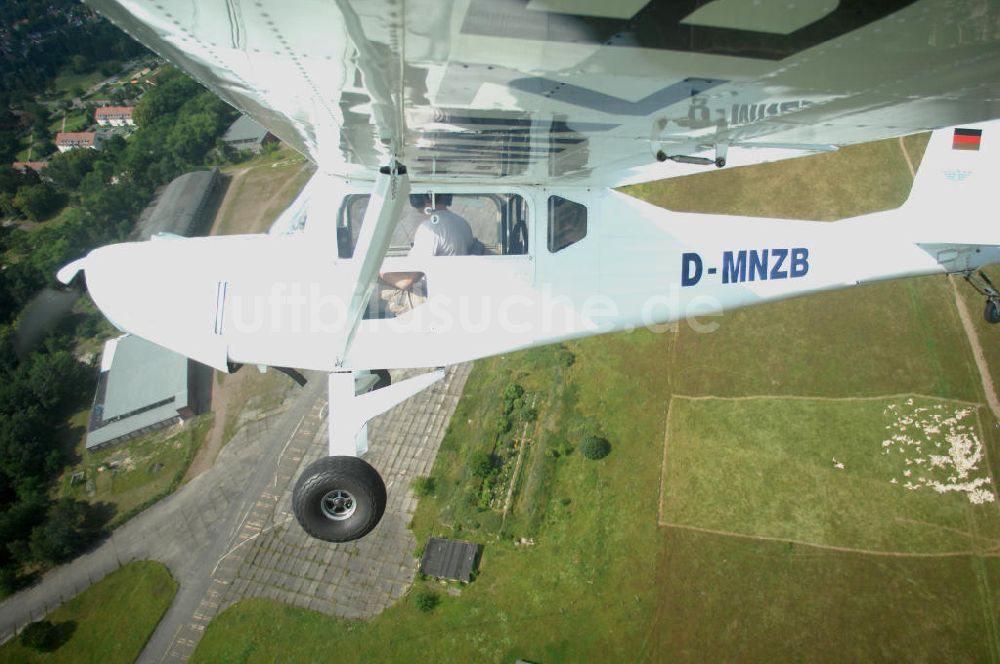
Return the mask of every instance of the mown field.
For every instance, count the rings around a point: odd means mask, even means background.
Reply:
[[[950,439],[965,432],[974,442],[984,440],[977,406],[917,397],[854,400],[714,399],[695,400],[676,398],[671,402],[660,522],[741,535],[764,537],[876,552],[928,553],[1000,551],[1000,512],[991,504],[974,504],[968,495],[975,489],[939,492],[934,488],[973,483],[982,478],[980,487],[995,492],[985,463],[973,463],[974,453],[949,455]]]
[[[983,406],[984,392],[945,277],[885,284],[725,314],[715,334],[697,334],[682,322],[676,334],[631,333],[485,360],[476,365],[434,467],[435,495],[422,499],[412,526],[420,543],[430,534],[461,537],[484,545],[479,577],[456,596],[431,581],[418,580],[410,597],[371,621],[348,622],[264,600],[241,601],[210,624],[194,658],[203,662],[317,661],[335,654],[339,662],[537,661],[1000,661],[1000,510],[997,503],[972,504],[966,491],[936,492],[930,483],[962,483],[944,464],[929,470],[932,456],[945,456],[957,434],[975,435],[982,455],[966,475],[996,493],[998,424]],[[900,205],[909,191],[910,174],[900,141],[885,141],[811,159],[646,185],[631,191],[673,209],[832,219]],[[536,406],[509,514],[481,502],[483,482],[471,462],[475,454],[508,444],[495,430],[507,386],[519,383]],[[578,441],[591,433],[607,437],[611,455],[595,462],[582,457]],[[412,600],[423,589],[436,589],[442,603],[426,614]],[[926,137],[905,140],[910,159],[918,162]],[[985,354],[997,363],[1000,350],[980,325]]]
[[[125,565],[46,616],[63,637],[61,645],[52,652],[40,653],[26,648],[15,638],[0,646],[0,662],[24,664],[35,663],[58,663],[129,664],[135,661],[174,597],[178,587],[166,567],[157,562],[139,561]]]

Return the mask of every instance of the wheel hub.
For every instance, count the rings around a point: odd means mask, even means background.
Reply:
[[[356,502],[353,496],[347,491],[340,489],[336,489],[325,494],[321,500],[321,510],[326,518],[336,521],[342,521],[351,517],[354,513],[356,509]]]

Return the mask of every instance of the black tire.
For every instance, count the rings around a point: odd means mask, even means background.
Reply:
[[[986,305],[984,315],[986,321],[991,324],[996,324],[1000,323],[1000,301],[993,299],[988,299]]]
[[[376,527],[384,513],[387,497],[385,485],[378,472],[362,458],[346,456],[327,456],[309,465],[296,482],[293,493],[293,511],[300,525],[311,536],[328,542],[347,542],[363,537]]]
[[[374,375],[378,376],[378,380],[372,389],[373,391],[391,385],[392,381],[389,371],[385,369],[376,369],[371,371]]]

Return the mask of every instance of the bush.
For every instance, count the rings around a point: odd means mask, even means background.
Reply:
[[[507,414],[499,415],[496,421],[497,435],[501,436],[511,430],[513,426],[513,422]]]
[[[54,650],[58,647],[58,633],[55,625],[46,619],[28,624],[23,630],[20,635],[20,642],[22,646],[37,652],[50,652]]]
[[[424,613],[428,613],[434,609],[440,602],[440,597],[436,592],[426,589],[422,589],[416,593],[414,600],[416,608]]]
[[[593,460],[601,459],[605,457],[609,454],[611,447],[609,442],[603,438],[595,436],[589,436],[581,443],[580,448],[582,454],[587,458]]]
[[[512,403],[521,397],[524,393],[523,387],[518,384],[514,383],[507,386],[504,393],[504,400]]]
[[[423,476],[412,479],[411,486],[415,494],[420,497],[426,497],[434,495],[436,488],[436,484],[433,477],[421,477]]]

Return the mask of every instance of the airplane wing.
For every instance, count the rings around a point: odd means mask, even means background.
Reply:
[[[502,178],[510,183],[612,186],[690,173],[723,162],[733,166],[832,150],[842,145],[1000,117],[1000,4],[994,0],[801,0],[793,5],[769,0],[751,3],[740,0],[620,0],[614,4],[585,0],[293,0],[87,0],[100,12],[315,161],[324,172],[369,179],[394,156],[407,165],[412,180]]]

